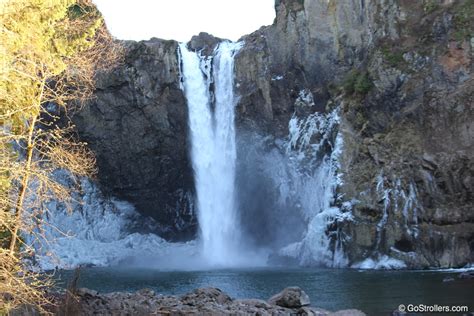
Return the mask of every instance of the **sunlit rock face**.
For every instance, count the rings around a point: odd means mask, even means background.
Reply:
[[[317,157],[331,156],[337,133],[343,140],[337,173],[341,178],[330,205],[352,215],[341,221],[329,222],[323,230],[334,257],[337,248],[343,252],[348,264],[357,267],[459,267],[474,261],[474,198],[473,127],[472,40],[461,18],[473,10],[468,2],[445,1],[433,7],[414,1],[390,1],[276,0],[277,17],[274,24],[243,37],[244,45],[235,58],[235,92],[238,98],[236,110],[237,150],[237,187],[245,185],[239,196],[243,232],[248,232],[248,243],[271,245],[276,248],[303,241],[311,220],[303,216],[287,217],[299,210],[297,203],[283,210],[276,205],[280,194],[273,178],[255,176],[277,164],[266,159],[271,156],[289,158],[285,153],[291,132],[291,120],[295,117],[302,122],[317,113],[325,117],[339,107],[337,128],[328,138]],[[196,231],[196,217],[193,211],[194,184],[190,161],[186,102],[179,85],[179,69],[176,42],[153,40],[137,43],[127,43],[127,61],[113,73],[99,78],[96,99],[76,116],[80,136],[90,143],[98,158],[99,174],[103,189],[133,203],[140,212],[150,214],[164,226],[159,229],[166,238],[193,238]],[[191,41],[191,47],[206,54],[212,52],[218,40],[207,34],[200,34]],[[308,148],[321,142],[322,133],[316,133],[309,139]],[[261,164],[245,163],[255,157]],[[290,231],[283,228],[285,224],[295,228]]]
[[[313,95],[318,111],[323,111],[329,97],[328,84],[343,75],[351,67],[360,63],[371,40],[368,9],[363,2],[351,1],[336,4],[331,1],[276,1],[276,20],[272,26],[265,27],[250,35],[244,37],[246,44],[236,63],[237,80],[242,82],[238,88],[242,98],[240,110],[243,118],[259,116],[268,123],[271,130],[278,123],[277,129],[283,130],[294,110],[293,105],[301,90],[308,89]]]

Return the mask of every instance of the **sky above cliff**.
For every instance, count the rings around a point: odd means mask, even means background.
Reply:
[[[251,33],[264,25],[271,25],[275,16],[274,7],[274,0],[112,0],[93,0],[103,14],[108,27],[112,34],[117,38],[121,39],[142,40],[154,37],[166,39],[174,39],[180,41],[188,41],[192,36],[202,32],[207,32],[218,37],[236,40],[243,35]]]

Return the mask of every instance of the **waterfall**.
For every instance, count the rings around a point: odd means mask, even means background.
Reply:
[[[234,119],[234,110],[236,102],[233,90],[233,78],[234,56],[242,45],[241,43],[221,42],[210,58],[188,50],[184,42],[179,45],[181,62],[182,88],[187,99],[189,118],[189,126],[191,142],[191,153],[192,163],[195,175],[195,183],[197,198],[198,216],[202,245],[202,255],[209,264],[226,266],[235,264],[238,258],[239,228],[236,211],[235,184],[236,151]],[[210,88],[214,82],[214,91]]]

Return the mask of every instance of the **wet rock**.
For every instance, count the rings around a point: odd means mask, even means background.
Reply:
[[[287,287],[281,292],[271,297],[268,302],[272,304],[284,307],[292,308],[296,308],[304,306],[310,305],[310,301],[309,297],[301,288],[297,287]]]

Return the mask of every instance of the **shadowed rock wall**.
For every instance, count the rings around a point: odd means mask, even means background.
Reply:
[[[193,238],[196,230],[196,223],[193,207],[193,184],[192,169],[188,158],[187,121],[187,111],[186,102],[179,85],[179,67],[176,42],[154,39],[144,42],[124,42],[126,53],[125,62],[111,73],[100,75],[97,81],[96,98],[75,115],[74,120],[78,128],[80,136],[89,143],[97,158],[100,182],[104,191],[134,204],[141,213],[152,217],[159,223],[151,228],[169,239],[186,239]]]

